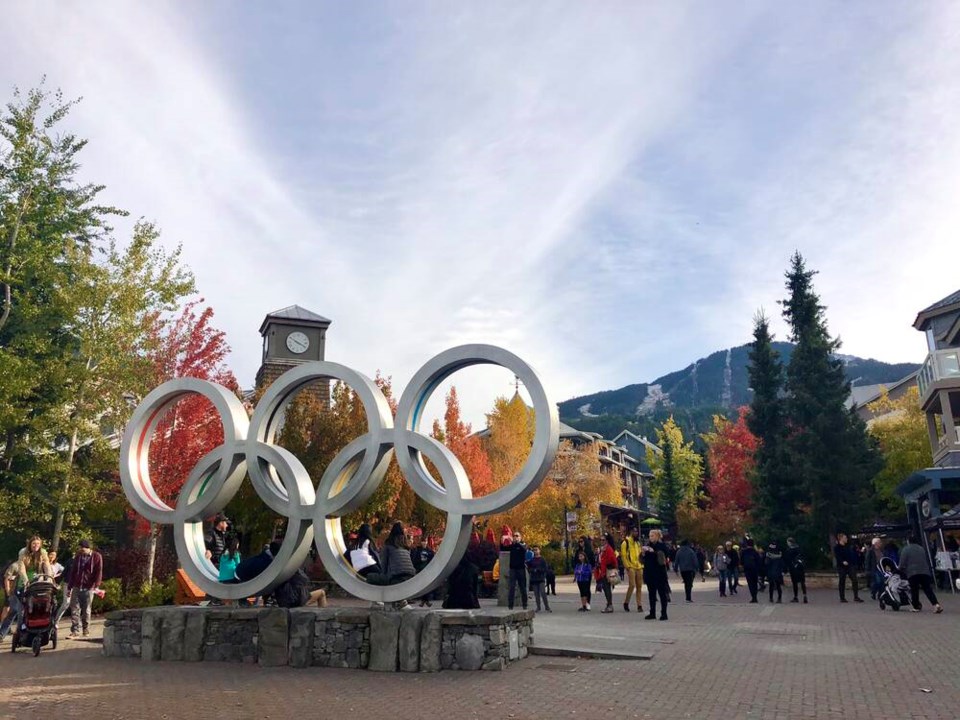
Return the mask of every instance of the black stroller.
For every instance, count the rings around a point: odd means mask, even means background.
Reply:
[[[55,620],[57,611],[57,586],[48,575],[37,575],[20,593],[21,608],[20,615],[11,641],[11,652],[16,652],[19,647],[31,647],[35,656],[39,655],[42,647],[50,644],[54,650],[57,645],[57,629]]]
[[[884,586],[882,591],[879,595],[879,606],[882,611],[888,606],[896,612],[903,606],[909,605],[910,601],[909,595],[910,587],[909,582],[902,577],[898,565],[891,558],[883,557],[878,565],[878,570],[884,578]]]

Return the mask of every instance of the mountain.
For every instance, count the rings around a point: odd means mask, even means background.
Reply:
[[[680,370],[665,375],[649,383],[634,384],[571,399],[559,404],[560,416],[565,421],[577,421],[574,426],[585,430],[607,424],[598,421],[605,416],[638,419],[659,415],[658,411],[701,410],[691,415],[711,414],[749,404],[751,400],[747,371],[749,344],[713,353]],[[844,363],[848,378],[857,386],[896,382],[919,368],[919,364],[903,363],[894,364],[847,355],[837,355]],[[792,343],[774,342],[784,364],[788,362],[794,348]]]

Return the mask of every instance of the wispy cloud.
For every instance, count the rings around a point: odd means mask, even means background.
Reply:
[[[257,327],[266,311],[296,302],[333,319],[327,355],[371,374],[380,367],[401,385],[425,359],[455,342],[494,342],[506,345],[541,369],[556,398],[649,379],[725,345],[746,341],[753,311],[782,295],[781,274],[794,247],[808,255],[830,311],[831,327],[845,338],[847,352],[898,360],[919,357],[923,346],[908,327],[913,311],[957,288],[941,256],[956,246],[952,198],[957,187],[960,143],[951,125],[960,107],[957,10],[951,6],[772,9],[761,3],[718,10],[698,4],[434,6],[421,12],[407,4],[350,8],[302,3],[274,11],[264,6],[99,3],[81,6],[14,5],[0,39],[10,50],[0,72],[0,86],[29,85],[45,72],[51,85],[87,97],[72,119],[90,140],[85,173],[108,184],[110,200],[158,221],[170,243],[179,242],[234,349],[232,361],[242,381],[250,384],[259,361]],[[478,399],[467,413],[476,421],[483,410]]]

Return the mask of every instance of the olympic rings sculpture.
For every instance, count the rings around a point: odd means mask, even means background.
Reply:
[[[170,380],[149,393],[136,409],[122,437],[120,474],[123,489],[134,510],[150,522],[174,526],[177,554],[188,577],[210,596],[231,600],[262,594],[292,576],[305,560],[314,541],[325,568],[339,585],[356,597],[372,601],[393,602],[422,596],[442,583],[459,562],[468,545],[475,516],[506,511],[531,495],[545,478],[557,452],[559,437],[558,413],[533,369],[515,354],[491,345],[465,345],[448,350],[432,358],[416,373],[397,404],[396,425],[386,398],[371,379],[345,366],[327,361],[306,363],[284,373],[267,389],[250,418],[237,395],[216,383],[190,378]],[[419,431],[423,408],[441,382],[459,369],[482,364],[498,365],[512,371],[526,387],[534,404],[536,424],[532,448],[525,464],[509,483],[484,497],[474,498],[463,466],[445,445]],[[348,563],[340,517],[361,508],[382,482],[394,454],[406,480],[421,499],[447,513],[445,531],[435,559],[415,577],[394,585],[370,585]],[[356,391],[367,416],[368,432],[344,446],[324,472],[317,487],[296,455],[273,443],[283,421],[284,409],[298,390],[317,380],[340,380]],[[223,510],[238,491],[247,474],[258,496],[275,512],[289,519],[281,548],[267,569],[251,580],[233,584],[219,583],[217,568],[206,558],[202,520]],[[166,410],[191,393],[206,397],[214,406],[223,425],[224,443],[203,457],[187,477],[173,509],[160,499],[150,480],[148,457],[151,440]],[[428,473],[423,457],[427,457],[442,477],[442,486]]]

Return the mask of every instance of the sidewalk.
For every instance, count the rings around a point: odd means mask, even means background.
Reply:
[[[365,717],[522,719],[537,720],[582,717],[727,720],[739,718],[840,718],[844,719],[955,718],[960,704],[960,598],[942,594],[945,614],[880,611],[875,603],[840,605],[835,591],[813,590],[810,604],[747,604],[747,593],[720,599],[713,581],[695,584],[694,603],[685,603],[679,583],[674,582],[669,622],[647,621],[635,612],[622,612],[623,588],[615,589],[615,614],[577,613],[575,586],[558,580],[558,597],[550,599],[555,612],[536,616],[535,642],[559,641],[649,650],[652,660],[599,660],[532,656],[501,673],[380,674],[326,669],[263,669],[253,665],[169,663],[155,664],[101,658],[97,642],[65,640],[58,651],[10,654],[6,643],[0,650],[0,718],[87,719],[216,717],[269,719]]]

